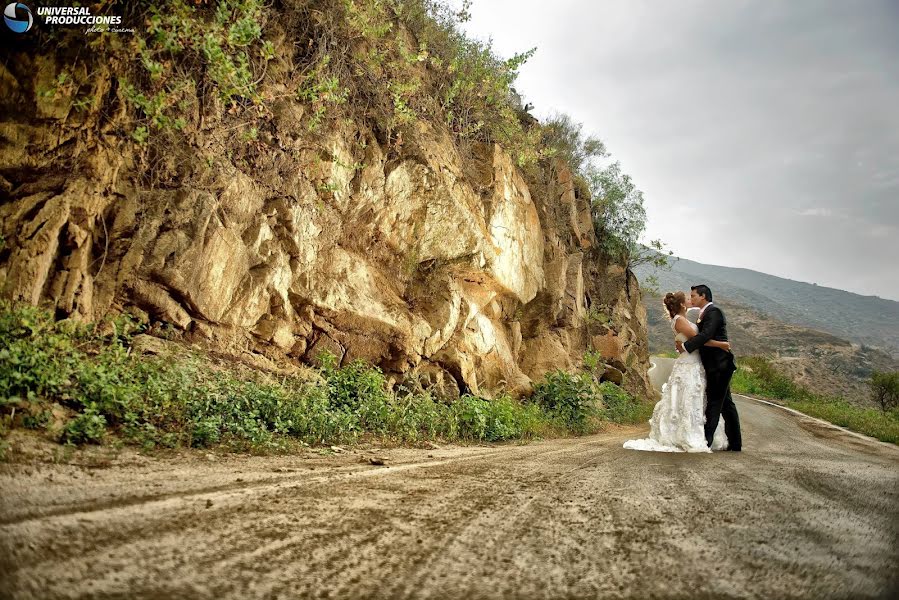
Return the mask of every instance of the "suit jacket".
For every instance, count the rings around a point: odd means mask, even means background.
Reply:
[[[736,365],[733,354],[719,348],[703,346],[708,340],[728,341],[725,317],[723,311],[714,304],[707,308],[698,322],[699,333],[683,344],[688,353],[699,349],[701,360],[707,372],[728,372],[732,374],[736,369]]]

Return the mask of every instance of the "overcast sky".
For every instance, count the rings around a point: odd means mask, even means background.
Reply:
[[[899,300],[899,84],[899,0],[677,0],[555,0],[474,0],[468,31],[481,39],[492,37],[496,51],[505,57],[536,45],[537,53],[522,69],[516,86],[539,118],[559,110],[586,124],[584,129],[599,136],[645,194],[649,222],[645,239],[661,238],[676,255],[707,263],[747,268],[802,281]]]

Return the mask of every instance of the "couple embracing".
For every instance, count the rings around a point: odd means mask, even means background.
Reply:
[[[683,292],[667,293],[664,300],[675,336],[675,343],[680,356],[675,360],[669,379],[663,387],[662,400],[655,406],[651,420],[650,438],[629,441],[624,444],[625,448],[650,451],[678,452],[710,452],[714,450],[740,451],[742,443],[738,414],[730,392],[730,381],[736,367],[727,337],[726,320],[723,311],[712,303],[712,291],[705,285],[692,286],[689,300]],[[700,309],[696,325],[687,318],[687,309],[691,306]]]

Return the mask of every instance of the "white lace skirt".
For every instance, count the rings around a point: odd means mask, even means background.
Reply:
[[[727,448],[727,442],[722,420],[718,422],[711,450],[706,443],[704,433],[706,394],[706,381],[705,372],[697,353],[681,355],[675,362],[668,380],[662,389],[662,398],[655,407],[650,422],[650,438],[626,441],[623,448],[648,451],[673,452],[709,452]]]

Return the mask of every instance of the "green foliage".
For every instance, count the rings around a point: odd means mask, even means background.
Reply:
[[[61,437],[61,441],[72,444],[97,443],[102,439],[106,431],[106,420],[104,416],[97,411],[96,407],[90,406],[83,412],[67,423],[63,429]]]
[[[648,265],[650,272],[641,283],[641,288],[652,295],[661,295],[657,274],[658,270],[670,270],[673,251],[666,251],[661,240],[651,240],[648,245],[638,244],[632,245],[625,259],[627,267],[632,271],[642,265]]]
[[[558,370],[546,374],[541,382],[535,388],[532,401],[563,423],[565,427],[579,433],[583,433],[595,430],[601,422],[609,422],[621,424],[631,424],[645,421],[652,413],[652,404],[641,402],[610,381],[597,383],[597,371],[602,359],[597,353],[589,352],[584,355],[584,365],[587,371],[573,374]]]
[[[48,410],[38,410],[31,414],[25,415],[23,419],[23,426],[28,429],[42,430],[48,427],[52,418],[52,412]]]
[[[587,350],[583,357],[583,368],[589,373],[594,374],[603,363],[603,357],[599,352],[592,350]]]
[[[584,319],[588,324],[611,325],[612,319],[608,312],[597,307],[591,307],[585,311]]]
[[[336,360],[332,356],[325,354],[320,357],[322,375],[326,378],[329,404],[334,409],[352,414],[358,423],[360,429],[386,434],[391,409],[386,381],[382,372],[376,367],[371,367],[362,361],[356,360],[341,368],[336,368]]]
[[[592,376],[585,373],[570,373],[560,370],[548,372],[542,381],[535,386],[532,400],[547,411],[555,415],[568,427],[575,431],[585,432],[591,429],[592,421],[600,415],[602,395]]]
[[[459,436],[464,439],[496,441],[522,437],[528,422],[535,416],[511,398],[504,396],[489,400],[466,394],[461,397],[458,402],[454,403],[453,411],[456,415],[459,426]]]
[[[317,130],[331,107],[339,106],[346,103],[349,95],[349,89],[341,85],[339,77],[329,73],[328,69],[331,59],[331,55],[325,54],[302,79],[297,94],[298,99],[311,105],[312,113],[307,126],[312,131]]]
[[[636,186],[631,177],[623,172],[618,161],[603,168],[591,167],[586,174],[591,193],[594,227],[601,246],[608,255],[625,263],[637,248],[639,238],[646,226],[646,215],[643,194]]]
[[[871,376],[869,383],[872,398],[881,408],[883,412],[899,407],[899,371],[886,372],[874,371]]]
[[[275,56],[271,42],[261,41],[265,12],[262,0],[219,0],[213,11],[189,0],[174,0],[170,2],[148,2],[143,15],[147,24],[145,33],[134,36],[136,63],[131,76],[119,78],[123,97],[144,116],[131,135],[138,143],[145,143],[153,130],[182,129],[186,126],[186,108],[195,101],[195,91],[204,85],[201,75],[207,78],[224,102],[260,101],[256,88],[256,68],[252,65],[250,48],[258,43],[263,64]]]
[[[142,145],[146,143],[149,138],[149,131],[148,127],[142,125],[137,127],[133,130],[131,134],[131,138],[137,143]]]
[[[899,408],[895,407],[886,409],[867,409],[851,404],[840,398],[821,396],[797,384],[780,372],[764,357],[747,357],[738,359],[738,368],[731,382],[732,392],[741,393],[778,400],[801,412],[876,438],[882,441],[899,444]],[[880,376],[885,374],[879,374],[878,381],[883,381]]]
[[[894,408],[887,411],[876,409],[867,409],[856,406],[838,398],[817,398],[805,400],[788,402],[788,406],[811,416],[819,418],[840,426],[874,437],[885,442],[899,444],[899,409]]]
[[[652,403],[641,402],[610,381],[600,383],[599,389],[602,395],[603,409],[602,415],[605,420],[615,423],[624,424],[631,424],[645,421],[651,416],[653,407]]]
[[[595,161],[609,156],[605,146],[598,137],[583,134],[583,125],[575,121],[568,114],[558,113],[549,118],[542,126],[543,143],[550,150],[552,155],[561,159],[567,164],[576,175],[582,177]]]
[[[322,354],[318,377],[309,381],[294,377],[273,378],[232,366],[216,366],[195,355],[138,357],[131,350],[132,337],[144,327],[126,314],[110,321],[103,336],[90,326],[70,321],[55,321],[48,312],[29,306],[4,304],[0,308],[0,415],[10,416],[18,408],[23,426],[49,432],[64,444],[100,443],[109,431],[143,447],[203,447],[222,444],[234,449],[277,450],[289,447],[291,440],[312,444],[351,442],[361,435],[374,435],[406,442],[435,439],[493,441],[536,437],[559,428],[580,433],[594,430],[601,420],[632,423],[639,410],[636,402],[611,382],[600,384],[588,373],[570,374],[559,371],[547,375],[530,402],[521,402],[503,394],[491,400],[466,393],[453,403],[435,399],[427,393],[412,393],[402,387],[391,391],[381,370],[357,360],[341,366],[333,355]],[[59,404],[69,416],[60,424],[53,423],[51,403]]]
[[[310,26],[303,41],[309,50],[297,97],[310,103],[312,108],[308,124],[310,129],[318,129],[325,119],[342,116],[341,106],[347,102],[355,115],[371,119],[392,139],[400,140],[398,132],[420,119],[445,124],[459,142],[499,142],[522,165],[531,164],[543,156],[538,129],[528,129],[522,122],[517,97],[512,88],[519,69],[535,52],[530,50],[505,59],[496,56],[490,44],[467,38],[461,26],[468,18],[466,1],[460,11],[441,0],[318,0],[316,11],[310,11]]]
[[[321,355],[320,378],[309,381],[289,377],[276,380],[237,368],[215,368],[198,356],[137,357],[130,349],[132,336],[143,327],[125,314],[109,323],[109,334],[99,335],[93,327],[68,321],[54,321],[49,313],[31,306],[3,304],[0,308],[0,414],[10,415],[18,407],[24,427],[47,430],[64,443],[99,443],[109,431],[144,447],[206,446],[223,444],[234,449],[279,450],[295,439],[312,445],[350,442],[367,433],[407,442],[436,438],[492,441],[535,437],[551,429],[554,417],[533,404],[524,404],[505,395],[491,400],[465,394],[456,402],[437,401],[426,393],[412,394],[402,388],[390,392],[383,372],[358,360],[339,367],[335,356]],[[49,403],[61,404],[71,417],[54,427]]]
[[[789,377],[779,372],[767,359],[760,357],[745,357],[738,360],[738,369],[734,374],[731,383],[732,390],[739,393],[744,393],[782,400],[798,400],[807,398],[810,394],[792,381]]]
[[[668,268],[668,258],[672,253],[664,253],[662,241],[652,240],[647,247],[640,244],[639,239],[646,227],[646,216],[643,193],[638,189],[630,176],[623,172],[619,162],[605,164],[610,155],[600,138],[583,133],[583,125],[564,114],[555,114],[542,127],[542,140],[549,154],[563,160],[571,169],[579,185],[585,187],[590,197],[594,229],[602,249],[608,257],[632,270],[639,265],[648,263],[657,268]]]

